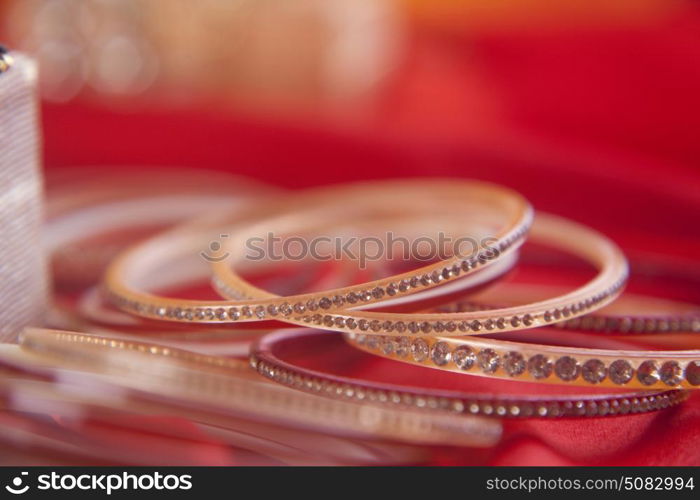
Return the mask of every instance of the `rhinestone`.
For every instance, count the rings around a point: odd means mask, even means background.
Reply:
[[[666,361],[661,367],[659,371],[659,376],[662,381],[669,386],[673,386],[677,385],[681,382],[682,378],[682,370],[680,366],[677,362],[673,361]]]
[[[590,359],[583,364],[582,369],[582,375],[585,380],[590,383],[595,384],[602,382],[606,376],[606,371],[605,364],[601,361],[597,359]]]
[[[296,303],[293,308],[295,313],[301,314],[305,312],[306,311],[306,307],[304,304],[300,303]]]
[[[430,323],[428,322],[423,322],[422,324],[421,322],[420,328],[423,333],[429,333],[432,331],[432,327]]]
[[[285,302],[279,306],[279,312],[285,316],[289,316],[293,311],[292,306]]]
[[[473,350],[467,346],[459,346],[452,354],[452,359],[457,367],[463,370],[469,370],[474,364],[476,360],[476,356]]]
[[[324,297],[319,300],[318,305],[323,309],[328,309],[332,306],[332,302],[329,298],[325,297]]]
[[[420,281],[422,285],[426,286],[431,284],[432,283],[432,279],[430,275],[428,274],[424,274],[426,275],[422,276]]]
[[[503,358],[503,367],[507,374],[511,376],[516,376],[522,374],[525,370],[526,365],[524,357],[520,353],[512,351],[505,354]]]
[[[563,356],[556,361],[554,368],[555,373],[561,380],[568,381],[576,380],[580,373],[580,368],[575,358],[568,356]]]
[[[228,311],[228,315],[230,319],[235,320],[239,319],[241,315],[240,311],[235,307],[231,307]]]
[[[497,328],[501,329],[505,328],[505,326],[506,320],[503,318],[499,318],[496,320],[496,324]]]
[[[491,373],[495,372],[498,368],[499,364],[499,358],[497,353],[493,349],[487,348],[480,351],[477,356],[477,360],[479,365],[483,371],[487,373]]]
[[[481,324],[478,320],[474,320],[469,326],[474,331],[478,331],[480,330],[482,325]]]
[[[374,320],[370,322],[370,328],[372,331],[377,332],[381,330],[381,322],[377,320]]]
[[[444,268],[441,275],[443,279],[448,279],[452,276],[452,272],[450,268]]]
[[[400,321],[394,325],[395,330],[400,333],[404,332],[406,330],[406,326],[404,322]]]
[[[411,346],[411,352],[414,360],[418,362],[422,362],[428,357],[429,353],[429,349],[428,345],[424,340],[419,338],[414,341]]]
[[[434,363],[439,366],[444,366],[449,362],[451,355],[449,345],[445,342],[438,342],[433,345],[431,352],[431,358]]]
[[[359,295],[358,294],[354,292],[351,292],[346,295],[346,301],[351,304],[352,304],[356,303],[359,299]]]
[[[320,324],[322,321],[323,317],[319,314],[315,314],[311,317],[311,321],[316,324]]]
[[[549,406],[548,411],[548,415],[552,417],[554,417],[559,416],[561,411],[559,405],[556,403],[551,403]]]
[[[463,271],[467,272],[471,270],[473,266],[472,265],[470,261],[466,260],[465,260],[461,262],[461,267]]]
[[[395,350],[396,355],[402,357],[406,357],[411,350],[410,341],[408,337],[399,337],[396,339]]]
[[[659,377],[657,365],[654,361],[646,361],[641,363],[637,370],[637,377],[640,382],[644,385],[653,385],[658,381]]]
[[[362,319],[358,321],[358,326],[361,331],[366,331],[369,327],[369,323],[366,319]]]
[[[433,327],[435,332],[438,333],[440,333],[444,331],[445,329],[445,325],[441,322],[436,322]]]
[[[217,308],[215,311],[215,317],[220,320],[225,320],[227,316],[225,309],[221,308]]]
[[[525,417],[528,417],[532,415],[534,411],[533,405],[529,403],[522,403],[521,406],[521,415]]]
[[[274,304],[270,304],[267,309],[268,313],[273,316],[277,315],[278,311],[278,307]]]
[[[382,329],[386,332],[392,332],[393,330],[393,324],[391,321],[387,320],[382,325]]]
[[[589,416],[593,416],[597,414],[598,410],[598,404],[594,401],[589,401],[586,406],[586,414]]]
[[[374,350],[378,348],[380,344],[380,337],[375,335],[368,335],[366,340],[366,344],[365,345],[369,348]]]
[[[197,308],[195,311],[195,318],[200,319],[198,320],[203,320],[205,315],[204,314],[204,310],[200,308]]]
[[[366,290],[361,292],[360,291],[360,296],[361,300],[366,301],[371,301],[373,297],[372,292],[368,290]]]
[[[410,288],[410,284],[409,281],[404,279],[400,282],[398,287],[400,292],[405,292]]]
[[[323,319],[323,323],[325,326],[332,327],[334,326],[334,319],[333,317],[329,315],[325,315]]]
[[[457,325],[454,322],[450,321],[445,324],[445,330],[449,332],[453,332],[457,329]]]
[[[338,307],[342,306],[345,302],[345,298],[339,295],[335,295],[332,300],[333,304],[337,307]]]
[[[466,321],[462,321],[457,325],[459,330],[462,332],[467,332],[469,329],[469,325]]]
[[[253,313],[250,307],[248,306],[243,306],[241,309],[241,314],[246,317],[252,317]]]
[[[613,415],[618,413],[619,411],[620,405],[618,401],[616,400],[614,400],[610,402],[610,414]]]
[[[525,326],[530,326],[534,323],[534,319],[533,318],[530,314],[527,314],[523,316],[522,321]]]
[[[629,413],[630,409],[630,401],[626,398],[625,398],[621,400],[620,405],[619,413],[621,414],[625,414]]]
[[[620,385],[625,384],[631,380],[634,371],[631,365],[627,361],[623,360],[617,360],[610,364],[609,369],[609,376],[612,381],[616,384]]]
[[[313,299],[309,299],[306,304],[306,308],[310,311],[316,311],[318,308],[318,303]]]
[[[533,377],[537,379],[541,379],[546,378],[550,376],[552,372],[552,364],[546,356],[538,354],[531,357],[528,361],[528,370]]]
[[[357,322],[352,318],[346,318],[345,320],[345,324],[347,328],[351,329],[355,329],[357,325]]]
[[[487,319],[489,320],[485,321],[484,326],[486,330],[493,330],[495,327],[495,322],[491,319]]]
[[[410,278],[409,282],[410,286],[414,288],[418,287],[420,282],[418,277],[414,276],[415,277]]]
[[[688,363],[688,364],[685,370],[685,376],[688,383],[694,386],[700,385],[700,361],[692,361]]]
[[[417,333],[419,329],[418,324],[415,322],[410,322],[407,326],[408,330],[412,333]]]
[[[389,296],[393,296],[397,293],[398,289],[397,285],[392,283],[387,287],[386,292]]]

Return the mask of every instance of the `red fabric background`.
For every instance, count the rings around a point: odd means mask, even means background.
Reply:
[[[696,277],[700,276],[700,177],[698,173],[700,118],[700,7],[689,7],[687,11],[650,27],[627,29],[492,33],[470,38],[426,32],[416,35],[410,58],[383,95],[377,112],[348,123],[328,117],[274,119],[212,111],[152,111],[147,108],[116,111],[83,104],[44,105],[45,159],[49,170],[71,165],[103,165],[128,171],[123,165],[148,165],[163,169],[163,183],[168,184],[167,166],[180,165],[226,170],[292,188],[352,180],[406,176],[458,176],[492,180],[520,190],[539,209],[566,215],[603,231],[620,243],[634,261],[663,259],[670,267],[687,274],[690,283],[679,290],[659,280],[647,287],[665,295],[700,300]],[[504,465],[637,464],[700,465],[700,399],[696,396],[681,407],[653,414],[590,420],[536,420],[507,422],[504,439],[496,449],[475,455],[470,451],[436,450],[435,463],[484,463]],[[487,84],[488,92],[481,93],[461,83],[475,74]],[[439,49],[444,65],[431,64],[430,55]],[[405,373],[407,368],[392,363],[392,373]]]

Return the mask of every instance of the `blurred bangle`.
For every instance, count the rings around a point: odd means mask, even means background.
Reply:
[[[262,375],[277,382],[297,389],[332,398],[360,401],[405,408],[417,408],[429,411],[504,417],[572,417],[622,415],[630,413],[643,413],[673,406],[687,399],[689,392],[681,390],[662,390],[614,394],[563,396],[535,396],[531,397],[499,396],[466,393],[457,391],[437,390],[383,383],[328,374],[296,365],[281,358],[280,353],[301,338],[323,334],[319,331],[305,330],[275,332],[262,338],[251,349],[251,365]]]
[[[310,428],[320,432],[331,432],[342,435],[356,435],[426,444],[448,444],[479,447],[493,445],[500,438],[501,428],[498,423],[487,419],[454,415],[433,415],[418,411],[403,411],[392,408],[375,408],[358,401],[333,401],[293,391],[268,382],[250,370],[245,360],[203,354],[160,345],[72,332],[28,328],[22,335],[20,343],[23,350],[40,355],[38,374],[46,373],[52,362],[62,369],[75,367],[108,376],[108,381],[145,393],[156,394],[159,401],[167,397],[179,399],[181,408],[194,408],[199,419],[210,410],[219,415],[224,410],[263,421],[282,423],[287,426]]]

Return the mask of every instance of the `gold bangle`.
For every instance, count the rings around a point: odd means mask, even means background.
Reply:
[[[375,404],[422,409],[434,412],[445,412],[514,418],[519,417],[587,417],[620,415],[658,410],[680,403],[688,398],[688,391],[667,389],[632,393],[571,395],[561,396],[510,396],[466,393],[462,391],[426,389],[394,384],[389,384],[333,375],[302,367],[281,358],[278,353],[299,339],[324,334],[320,331],[299,330],[274,332],[260,339],[251,350],[251,365],[262,375],[277,382],[297,389],[331,398],[371,402]],[[394,342],[397,338],[385,338]]]
[[[424,266],[415,271],[358,285],[349,286],[321,293],[310,293],[284,297],[279,297],[251,286],[239,291],[238,295],[260,297],[243,300],[210,301],[167,298],[139,291],[129,285],[129,277],[144,270],[142,263],[152,264],[164,246],[177,246],[191,251],[200,245],[189,228],[180,228],[133,248],[115,260],[107,270],[104,286],[110,300],[119,307],[137,315],[156,319],[197,323],[225,323],[274,319],[289,321],[296,315],[319,310],[330,311],[348,306],[382,302],[396,296],[413,294],[480,270],[513,251],[522,241],[531,221],[531,208],[520,195],[504,188],[474,181],[405,181],[389,185],[381,182],[322,189],[307,194],[301,198],[290,197],[277,204],[270,202],[263,212],[275,215],[284,209],[294,214],[261,219],[260,208],[239,215],[248,225],[236,227],[239,242],[263,227],[267,228],[277,221],[281,224],[291,218],[295,228],[302,229],[309,224],[303,217],[305,210],[321,215],[343,217],[352,216],[352,209],[339,202],[354,203],[369,217],[383,206],[389,213],[418,206],[429,210],[436,201],[425,194],[434,192],[437,199],[448,198],[454,203],[463,199],[466,207],[480,206],[487,209],[487,217],[494,218],[493,210],[504,220],[494,235],[495,242],[466,259],[458,256],[439,263]],[[223,261],[212,263],[216,267],[229,267]]]
[[[374,354],[408,363],[472,375],[545,383],[648,389],[653,388],[698,388],[700,384],[700,350],[679,351],[648,351],[612,350],[565,347],[469,337],[460,338],[434,337],[390,337],[375,335],[350,335],[345,336],[352,345]]]
[[[367,333],[397,336],[412,334],[455,336],[485,334],[526,329],[553,324],[565,319],[577,317],[604,306],[615,299],[626,282],[628,270],[625,257],[616,245],[606,238],[593,230],[559,217],[538,213],[530,233],[532,240],[567,251],[592,263],[599,271],[596,277],[578,289],[562,296],[525,305],[492,310],[449,313],[416,313],[408,314],[365,311],[346,311],[284,316],[283,321],[301,325],[312,324],[324,329],[352,333]],[[228,286],[231,278],[240,279],[230,267],[218,265],[214,268],[217,278]]]
[[[700,332],[700,307],[694,304],[644,295],[632,294],[625,292],[612,303],[601,309],[583,316],[559,322],[551,326],[559,329],[616,334],[690,333]],[[442,312],[461,312],[477,310],[486,310],[523,303],[541,297],[547,297],[561,293],[562,287],[557,286],[510,283],[503,286],[498,285],[451,304],[443,305],[438,309]]]

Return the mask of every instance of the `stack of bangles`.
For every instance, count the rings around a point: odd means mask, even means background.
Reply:
[[[700,384],[700,350],[687,350],[700,328],[700,311],[693,303],[622,293],[628,278],[628,263],[622,251],[608,238],[581,224],[550,214],[534,212],[525,198],[510,189],[487,183],[462,180],[404,180],[333,186],[291,193],[261,193],[227,206],[221,198],[211,203],[192,201],[199,211],[197,217],[154,215],[154,222],[166,227],[149,239],[129,245],[108,263],[99,289],[87,289],[70,314],[63,310],[64,325],[78,326],[64,318],[80,317],[80,325],[100,335],[88,335],[56,330],[27,330],[20,342],[26,351],[78,355],[72,344],[188,359],[188,369],[217,376],[241,377],[241,367],[229,357],[245,355],[253,369],[269,381],[249,372],[260,394],[287,386],[300,398],[316,397],[382,409],[383,423],[402,419],[474,419],[615,416],[660,410],[682,403]],[[254,259],[245,251],[256,238],[275,249],[270,234],[307,242],[321,235],[375,237],[383,231],[405,236],[407,242],[434,241],[445,235],[465,246],[435,244],[431,258],[375,259],[363,271],[349,258],[326,260],[306,255],[299,267],[305,276],[283,275],[276,294],[249,276],[279,273],[285,260]],[[511,282],[522,253],[541,246],[573,258],[594,270],[591,277],[571,285]],[[210,335],[246,338],[245,350],[201,356],[187,347],[163,348],[160,341],[143,339],[145,331],[191,334],[181,339],[205,339]],[[348,368],[368,357],[364,354],[447,372],[439,384],[423,368],[415,368],[415,377],[392,377],[389,369],[363,377],[347,375]],[[221,298],[180,298],[173,291],[180,283],[205,278]],[[474,434],[471,445],[487,445],[494,432],[479,435],[477,427],[465,425],[462,431]],[[686,351],[657,347],[674,334]],[[434,429],[458,425],[444,420],[433,420]],[[187,264],[193,260],[205,265],[203,272]],[[138,343],[123,336],[140,334]],[[144,381],[154,376],[144,369]],[[137,224],[127,217],[123,225]]]

